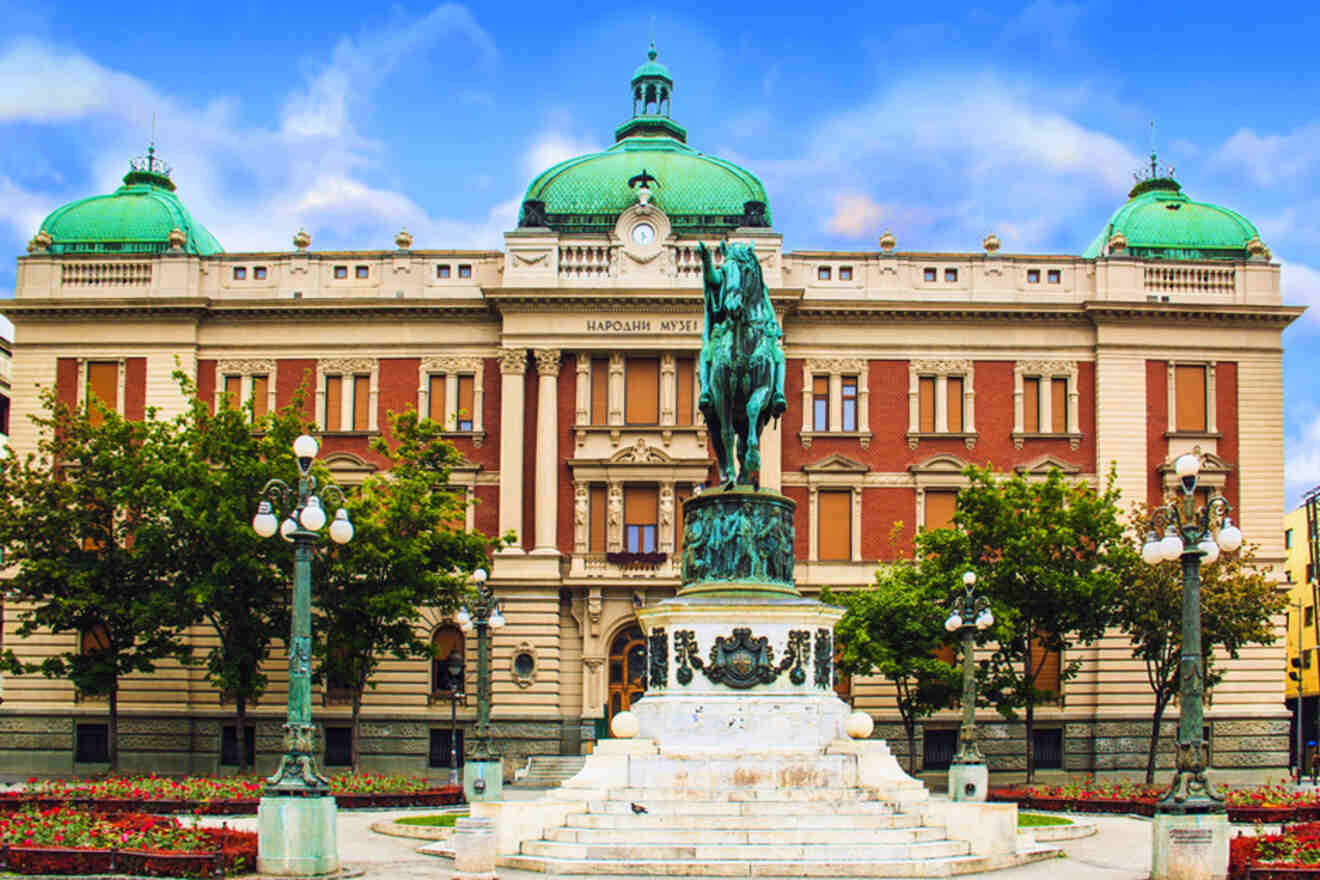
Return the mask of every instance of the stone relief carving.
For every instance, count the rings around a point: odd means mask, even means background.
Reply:
[[[549,349],[538,349],[534,351],[538,374],[542,375],[559,376],[561,354],[559,350]]]
[[[473,372],[478,372],[482,370],[483,366],[482,358],[474,356],[434,356],[421,359],[420,369],[422,373],[440,373],[447,374]]]
[[[375,358],[325,358],[318,361],[317,365],[318,373],[322,375],[328,374],[367,373],[376,370],[377,362]]]
[[[276,368],[276,361],[272,359],[220,359],[217,363],[217,375],[222,376],[228,374],[257,375],[264,374],[274,375]]]
[[[516,348],[505,348],[500,350],[500,362],[501,372],[507,374],[524,374],[526,370],[526,353],[524,349]]]

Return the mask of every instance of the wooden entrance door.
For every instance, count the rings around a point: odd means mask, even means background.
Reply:
[[[607,727],[615,714],[629,709],[633,702],[643,696],[645,689],[645,669],[646,655],[644,637],[639,626],[633,625],[620,631],[611,642],[609,658],[609,693],[607,715]]]

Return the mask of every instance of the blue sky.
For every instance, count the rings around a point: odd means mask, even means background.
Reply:
[[[893,229],[901,248],[973,251],[992,229],[1010,252],[1080,253],[1124,197],[1150,146],[1149,120],[1157,119],[1156,143],[1191,197],[1224,204],[1252,219],[1284,268],[1284,301],[1302,305],[1320,297],[1320,71],[1315,44],[1320,15],[1315,3],[1170,2],[1160,5],[1042,0],[1024,4],[923,3],[561,4],[509,2],[481,4],[221,3],[0,2],[0,247],[19,255],[47,212],[71,199],[112,190],[157,123],[157,143],[191,212],[230,250],[282,250],[300,225],[312,232],[314,248],[384,248],[405,225],[421,247],[499,247],[529,178],[553,161],[604,145],[631,110],[626,84],[652,33],[676,80],[673,113],[697,148],[740,161],[763,178],[788,249],[871,249],[883,228]],[[1288,503],[1320,479],[1320,397],[1304,380],[1320,371],[1319,310],[1300,319],[1284,334]],[[0,260],[0,297],[13,296],[14,262]]]

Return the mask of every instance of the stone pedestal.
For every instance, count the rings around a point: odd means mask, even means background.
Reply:
[[[455,869],[452,875],[453,880],[495,880],[496,840],[493,820],[489,818],[457,818],[453,840]]]
[[[258,815],[258,853],[256,871],[261,874],[281,876],[310,877],[338,872],[340,867],[336,829],[336,804],[333,796],[319,797],[264,797],[260,799]]]
[[[1157,813],[1153,822],[1152,880],[1221,880],[1227,876],[1229,853],[1227,816],[1223,812],[1210,814],[1182,814]]]
[[[948,774],[948,792],[951,800],[958,802],[982,802],[986,800],[988,785],[988,769],[985,763],[955,763],[950,766]]]
[[[463,787],[466,800],[470,803],[476,801],[497,801],[502,799],[502,760],[498,758],[491,760],[466,760],[463,769]]]

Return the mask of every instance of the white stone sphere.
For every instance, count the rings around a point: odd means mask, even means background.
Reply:
[[[870,715],[861,711],[857,711],[850,714],[845,721],[845,731],[850,738],[857,739],[868,739],[874,730],[874,722]]]
[[[611,732],[617,738],[626,739],[635,737],[640,729],[640,723],[636,715],[627,710],[615,714],[611,722]]]

